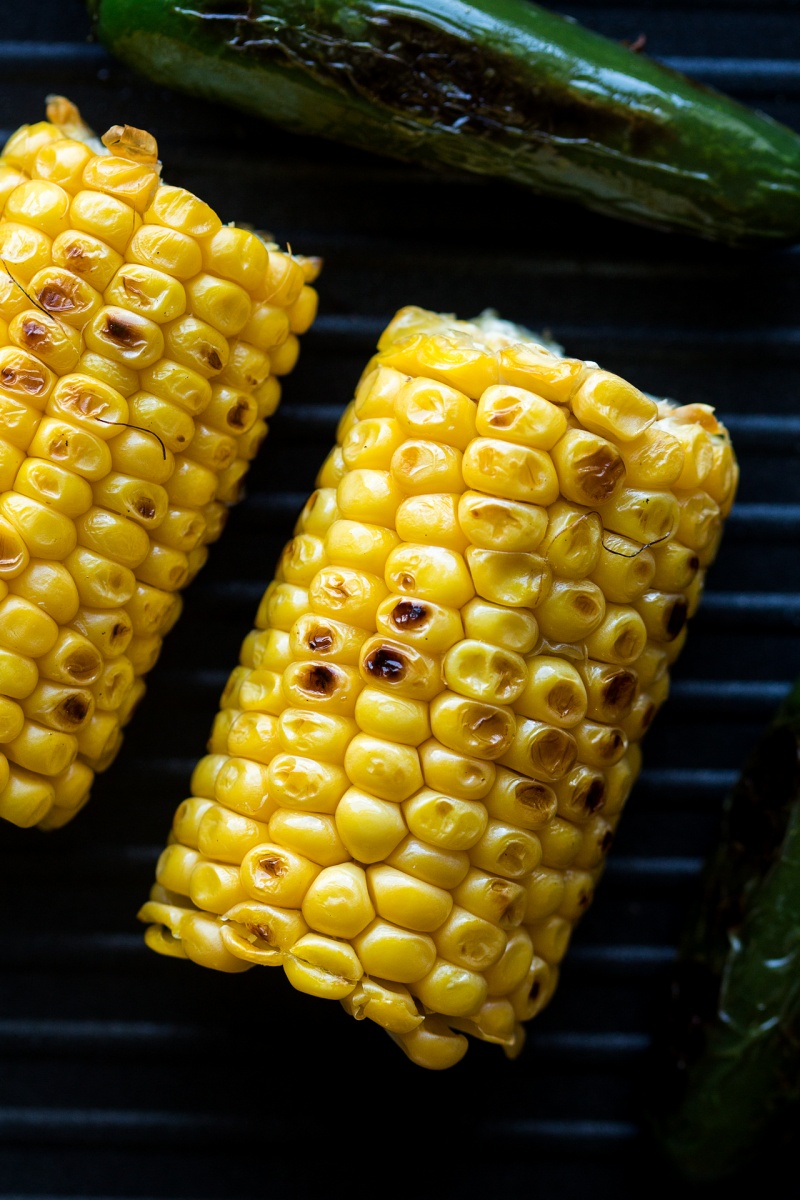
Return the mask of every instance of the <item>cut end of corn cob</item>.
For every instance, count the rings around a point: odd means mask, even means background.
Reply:
[[[300,337],[315,320],[320,260],[292,254],[246,228],[226,224],[199,198],[162,180],[156,139],[148,132],[117,124],[98,139],[65,97],[50,96],[45,120],[14,132],[0,155],[0,817],[22,826],[60,827],[86,803],[95,773],[111,764],[166,634],[180,614],[180,592],[202,567],[263,439],[280,397],[280,380],[296,363]]]
[[[340,1002],[351,1016],[380,1024],[417,1065],[445,1069],[462,1059],[471,1037],[498,1044],[513,1058],[523,1047],[525,1023],[549,1003],[575,924],[590,904],[641,760],[639,743],[667,694],[670,666],[679,652],[736,489],[737,467],[728,435],[709,407],[657,400],[595,364],[563,356],[559,348],[490,314],[471,323],[409,307],[391,321],[340,422],[337,441],[298,520],[222,698],[221,708],[157,869],[157,884],[140,914],[152,949],[224,971],[279,965],[297,989]]]

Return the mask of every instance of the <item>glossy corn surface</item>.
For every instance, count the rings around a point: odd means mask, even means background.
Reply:
[[[118,125],[97,140],[69,101],[51,97],[45,121],[19,128],[0,155],[0,817],[22,826],[58,827],[69,821],[88,799],[95,773],[108,767],[121,746],[122,733],[145,689],[143,678],[158,659],[163,638],[181,614],[181,591],[204,565],[210,544],[218,537],[280,398],[280,379],[296,364],[300,336],[316,317],[318,260],[291,255],[248,229],[224,224],[210,207],[186,190],[162,181],[156,141],[146,132]]]
[[[225,689],[204,758],[199,761],[140,916],[151,949],[227,972],[279,965],[295,989],[340,1002],[351,1016],[377,1022],[423,1068],[446,1069],[462,1059],[471,1036],[497,1044],[512,1058],[523,1046],[525,1024],[551,1000],[575,924],[590,904],[641,761],[639,743],[668,693],[670,667],[679,652],[736,490],[737,466],[727,433],[708,407],[654,400],[623,380],[490,315],[468,323],[409,307],[400,311],[385,332],[339,425],[337,444],[324,464]]]

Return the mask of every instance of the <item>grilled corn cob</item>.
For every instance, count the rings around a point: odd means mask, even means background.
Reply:
[[[179,806],[151,895],[139,913],[150,948],[226,972],[278,964],[298,990],[340,1000],[349,1014],[383,1025],[414,1062],[431,1069],[449,1067],[463,1057],[470,1034],[519,1053],[527,1022],[550,1001],[575,923],[590,903],[620,816],[640,766],[640,740],[667,694],[669,667],[679,652],[736,489],[737,467],[727,434],[708,406],[657,401],[595,364],[568,358],[525,331],[488,315],[469,323],[407,307],[390,322],[341,420],[336,445],[324,464],[225,689],[208,745],[192,776],[190,797]]]
[[[111,764],[166,634],[181,613],[180,592],[202,567],[280,399],[280,377],[292,370],[299,350],[298,336],[315,320],[317,260],[290,255],[247,229],[225,224],[197,196],[161,181],[157,145],[149,133],[118,125],[97,140],[68,101],[53,96],[44,122],[20,128],[5,145],[0,163],[0,817],[22,826],[61,827],[86,803],[95,773]]]

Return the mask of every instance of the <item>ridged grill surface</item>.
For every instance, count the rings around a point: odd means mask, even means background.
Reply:
[[[800,670],[800,500],[797,300],[800,289],[800,250],[734,251],[616,223],[488,181],[433,174],[279,131],[137,81],[86,38],[89,23],[80,0],[49,0],[4,14],[0,46],[0,123],[3,137],[20,123],[41,118],[46,93],[63,91],[98,129],[122,120],[156,134],[170,180],[192,189],[226,218],[268,228],[297,252],[324,256],[320,310],[240,506],[186,601],[116,765],[96,785],[92,803],[72,826],[54,835],[0,828],[0,1200],[24,1197],[252,1200],[265,1195],[338,1195],[388,1185],[451,1196],[552,1194],[562,1200],[626,1190],[660,1175],[642,1116],[652,1082],[648,1056],[661,1019],[669,968],[725,794],[759,730]],[[526,1050],[515,1063],[480,1042],[456,1070],[432,1076],[402,1059],[377,1027],[355,1026],[338,1009],[292,991],[279,971],[222,977],[147,952],[135,919],[176,804],[183,798],[243,635],[379,331],[397,308],[408,303],[469,317],[486,307],[556,337],[570,354],[598,361],[654,394],[715,405],[731,433],[741,465],[741,487],[705,597],[676,668],[671,696],[643,744],[645,769],[629,803],[597,899],[576,933],[552,1007],[530,1024]],[[603,4],[595,1],[557,8],[615,38],[647,37],[647,51],[800,130],[800,56],[796,0],[717,0]]]

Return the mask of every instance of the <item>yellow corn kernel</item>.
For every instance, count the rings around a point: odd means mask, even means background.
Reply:
[[[559,816],[574,822],[580,823],[586,820],[594,813],[603,807],[605,799],[605,778],[602,772],[582,764],[580,764],[554,784],[558,805]]]
[[[680,441],[661,421],[657,421],[634,439],[622,444],[619,448],[625,467],[628,486],[635,488],[669,488],[675,485],[684,468],[684,451]]]
[[[4,221],[0,228],[0,259],[5,265],[5,269],[24,298],[27,285],[37,272],[50,265],[52,241],[47,235],[35,228],[22,224]],[[16,303],[20,303],[11,288],[11,295]]]
[[[558,499],[559,486],[553,462],[545,451],[490,438],[475,438],[464,453],[463,470],[465,483],[471,488],[517,501],[546,506]]]
[[[336,501],[340,514],[344,518],[356,521],[360,520],[391,529],[395,527],[396,512],[403,499],[403,493],[389,471],[357,470],[344,475],[336,484]]]
[[[290,328],[290,315],[281,307],[265,303],[257,303],[252,305],[250,313],[241,331],[242,337],[250,344],[262,350],[269,351],[283,344],[287,339],[290,332],[300,332]]]
[[[55,792],[50,779],[42,778],[41,774],[21,769],[13,764],[9,769],[7,781],[0,792],[0,817],[20,827],[27,828],[40,823],[51,809],[54,803]]]
[[[80,188],[85,165],[92,156],[91,150],[85,143],[69,137],[62,137],[44,144],[37,151],[30,168],[32,178],[48,180],[59,185],[74,194]]]
[[[579,581],[555,579],[547,595],[537,608],[536,616],[540,631],[551,644],[582,642],[600,626],[605,615],[605,599],[599,587],[588,579]]]
[[[424,496],[412,496],[405,500],[396,511],[396,531],[404,541],[440,546],[462,554],[468,544],[468,540],[460,525],[458,515],[458,497],[446,494],[433,494]]]
[[[12,579],[24,571],[31,559],[26,545],[16,528],[8,521],[0,518],[0,579]]]
[[[131,619],[125,611],[106,610],[82,607],[75,614],[73,624],[82,635],[106,657],[113,657],[125,652],[133,635]]]
[[[5,491],[12,488],[17,474],[25,461],[25,452],[5,441],[0,441],[0,490]],[[0,400],[0,406],[2,406],[2,400]]]
[[[29,498],[49,505],[65,516],[72,518],[80,517],[92,505],[92,490],[87,481],[69,471],[46,460],[28,457],[21,464],[13,482],[14,490]]]
[[[496,771],[492,763],[458,753],[431,738],[419,746],[419,758],[425,783],[431,788],[467,800],[483,799],[494,783]]]
[[[453,902],[449,891],[393,867],[382,864],[367,868],[369,891],[378,914],[388,921],[416,931],[431,932],[439,927],[451,911]]]
[[[555,814],[557,802],[555,792],[548,784],[515,773],[504,768],[497,768],[495,781],[485,800],[488,815],[502,822],[525,829],[537,829],[546,824]]]
[[[592,659],[601,661],[628,665],[634,663],[640,656],[647,642],[648,632],[644,622],[635,609],[624,606],[608,604],[606,608],[603,620],[599,626],[585,638],[586,651]]]
[[[265,823],[231,811],[220,805],[201,800],[192,803],[203,804],[199,821],[196,826],[197,847],[204,856],[221,862],[239,864],[252,848],[269,840],[269,829]],[[184,844],[189,844],[177,829],[176,834]]]
[[[309,605],[312,611],[322,616],[328,616],[367,630],[375,629],[375,612],[388,593],[388,589],[381,579],[367,572],[347,567],[326,566],[320,569],[309,586],[307,612]]]
[[[481,803],[443,795],[430,788],[424,788],[402,805],[403,814],[409,829],[414,836],[431,844],[446,850],[466,850],[475,845],[485,832],[487,824],[486,810]]]
[[[353,785],[381,799],[401,802],[423,787],[423,778],[417,751],[412,747],[360,733],[349,744],[344,761],[345,772]]]
[[[447,850],[427,844],[409,834],[386,859],[386,864],[434,886],[449,890],[457,886],[465,877],[470,867],[469,857],[466,852]]]
[[[385,981],[377,981],[363,976],[352,993],[342,1000],[342,1005],[349,1014],[357,1019],[370,1019],[392,1034],[408,1034],[419,1026],[423,1020],[412,997],[405,987]]]
[[[537,780],[550,783],[560,778],[569,771],[574,763],[577,753],[575,740],[569,732],[545,722],[519,718],[516,720],[512,738],[499,757],[503,765]]]
[[[555,817],[538,834],[542,849],[541,866],[562,870],[574,861],[582,845],[583,837],[581,830],[566,820]]]
[[[205,911],[221,915],[236,904],[246,901],[248,897],[241,884],[237,867],[220,863],[207,861],[201,859],[194,868],[191,874],[189,890],[189,896],[193,904]]]
[[[54,266],[67,270],[79,276],[99,293],[103,292],[123,262],[122,256],[105,241],[89,232],[79,229],[72,229],[57,236],[52,243],[52,259]]]
[[[367,686],[359,694],[354,712],[355,719],[359,728],[365,733],[380,737],[390,734],[393,740],[405,745],[416,746],[430,737],[431,730],[427,703],[409,697],[390,693],[381,688]]]
[[[331,937],[351,939],[360,933],[376,917],[367,886],[367,876],[362,868],[351,862],[343,862],[337,865],[326,866],[310,884],[302,904],[303,917],[311,929]]]
[[[414,982],[413,993],[429,1010],[451,1016],[467,1016],[480,1007],[487,998],[487,983],[484,975],[453,964],[439,957],[424,977]]]
[[[307,933],[287,951],[282,964],[289,981],[297,990],[322,998],[342,1000],[353,991],[363,973],[363,969],[355,952],[347,943],[312,933]]]
[[[453,891],[452,899],[463,910],[503,930],[509,930],[517,927],[523,919],[526,903],[526,891],[524,886],[481,870],[471,867],[464,879]],[[503,940],[501,951],[505,944]]]
[[[499,821],[489,820],[482,838],[470,848],[470,860],[474,866],[505,878],[524,879],[541,860],[541,846],[536,834]]]
[[[271,815],[269,823],[269,835],[272,841],[305,856],[312,861],[324,867],[347,861],[348,853],[337,831],[336,824],[331,815],[279,808]]]
[[[491,386],[481,395],[476,414],[478,432],[486,437],[503,439],[548,452],[563,435],[566,429],[566,419],[561,409],[541,396],[521,388],[505,384]]]
[[[614,500],[599,509],[605,528],[649,546],[672,536],[679,527],[680,509],[676,498],[668,491],[652,491],[624,488],[616,496]]]
[[[419,980],[427,975],[434,963],[436,955],[435,945],[431,938],[425,934],[400,927],[380,918],[376,918],[361,932],[353,938],[353,945],[364,968],[367,973],[389,981],[408,984]]]
[[[100,772],[118,750],[120,745],[120,720],[116,713],[96,710],[92,716],[83,724],[76,734],[77,747],[82,756],[94,761],[93,766]]]
[[[392,478],[397,488],[407,495],[426,495],[434,493],[460,493],[463,489],[462,466],[462,454],[451,446],[433,441],[419,440],[407,440],[401,442],[393,454],[389,466]],[[382,463],[372,466],[364,462],[362,469],[381,470],[385,469]]]
[[[587,577],[594,571],[601,553],[603,530],[602,523],[596,512],[580,508],[562,501],[558,501],[548,509],[548,523],[545,536],[539,546],[539,550],[555,574],[568,579],[578,580]]]
[[[531,938],[525,927],[519,927],[508,935],[506,946],[500,959],[483,973],[489,997],[507,995],[517,987],[527,977],[533,958],[533,947]]]
[[[320,872],[320,866],[304,857],[276,844],[267,842],[252,848],[245,856],[241,865],[240,874],[242,883],[250,898],[285,908],[300,908],[308,887]]]
[[[475,592],[490,603],[515,607],[536,608],[550,590],[552,579],[551,572],[545,560],[537,554],[521,552],[504,552],[472,546],[466,552],[466,558]]]
[[[267,820],[276,807],[269,799],[267,788],[268,775],[266,766],[247,759],[231,757],[222,763],[215,775],[212,796],[224,806],[242,815],[259,820]],[[192,789],[195,794],[205,795],[199,788],[197,780],[192,779]]]
[[[287,640],[287,666],[292,659],[303,659],[321,657],[344,665],[353,666],[358,664],[361,648],[367,636],[365,630],[328,618],[319,617],[313,614],[306,614],[294,622]]]
[[[578,377],[583,369],[583,364],[578,360],[563,358],[540,345],[527,341],[500,348],[498,358],[503,379],[512,385],[527,389],[557,404],[565,404],[569,400]]]
[[[390,854],[406,835],[408,831],[401,809],[397,804],[377,798],[355,787],[350,787],[340,800],[335,811],[335,822],[340,838],[354,859],[365,864],[382,861]]]
[[[407,381],[394,398],[393,414],[399,422],[407,438],[418,437],[449,445],[462,452],[475,435],[475,405],[467,396],[444,384],[433,381],[418,378]],[[359,412],[360,419],[364,420],[364,412]]]
[[[654,546],[651,550],[631,539],[605,531],[598,560],[590,575],[593,582],[599,586],[605,595],[606,601],[619,604],[630,604],[648,589],[654,577],[655,567]]]
[[[72,734],[57,731],[27,719],[19,735],[4,745],[4,753],[9,760],[26,770],[46,776],[57,775],[66,769],[74,760],[78,752],[78,742]]]
[[[189,911],[180,922],[179,933],[181,949],[187,957],[199,965],[229,973],[237,973],[250,969],[252,963],[240,959],[230,952],[222,938],[219,922],[209,918],[200,913]]]
[[[506,936],[500,928],[456,904],[445,922],[434,932],[433,939],[439,957],[456,966],[479,972],[494,964],[501,957],[506,944]]]
[[[618,762],[627,747],[627,740],[624,730],[618,727],[587,720],[583,721],[572,730],[578,750],[578,760],[592,767],[603,769]]]
[[[270,257],[265,247],[258,237],[246,230],[223,225],[212,234],[206,236],[202,244],[203,264],[206,270],[237,283],[250,292],[262,283],[268,268]]]
[[[484,642],[523,656],[529,654],[535,647],[539,638],[538,625],[532,613],[522,608],[511,609],[502,605],[495,605],[475,596],[461,612],[467,638]]]
[[[25,713],[18,703],[5,696],[0,696],[0,743],[11,741],[17,737],[22,730],[25,719]]]
[[[287,707],[279,716],[279,736],[284,750],[288,753],[312,756],[326,762],[341,764],[347,744],[358,728],[355,720],[337,715]]]
[[[137,524],[127,518],[97,507],[92,507],[75,522],[79,545],[105,555],[125,567],[136,568],[146,559],[150,550],[150,541],[146,532]]]
[[[172,834],[175,840],[185,846],[195,850],[199,849],[198,844],[199,828],[205,813],[214,806],[212,801],[204,798],[190,797],[180,804],[174,816],[172,828]]]
[[[518,713],[535,720],[547,722],[560,728],[569,729],[578,724],[585,716],[587,699],[584,685],[576,668],[564,659],[545,655],[538,655],[529,661],[523,677],[523,688],[511,702]]]
[[[527,923],[550,915],[559,909],[564,899],[566,887],[566,872],[553,867],[541,865],[533,870],[525,885],[525,893],[523,919]]]
[[[582,425],[591,432],[624,443],[632,441],[643,434],[657,417],[657,406],[656,402],[619,377],[606,371],[591,369],[584,376],[570,399],[570,405],[575,416]]]
[[[26,450],[39,423],[40,415],[36,410],[27,404],[7,396],[0,395],[0,421],[6,443],[11,445],[22,451]]]
[[[475,757],[492,760],[499,758],[510,749],[515,735],[515,723],[512,713],[504,706],[493,706],[463,697],[451,692],[443,692],[433,700],[430,711],[431,729],[437,740],[456,752]]]
[[[465,491],[458,500],[458,520],[463,531],[471,543],[484,549],[529,552],[537,549],[546,531],[548,521],[547,510],[540,506],[502,497],[488,496],[472,491]]]

